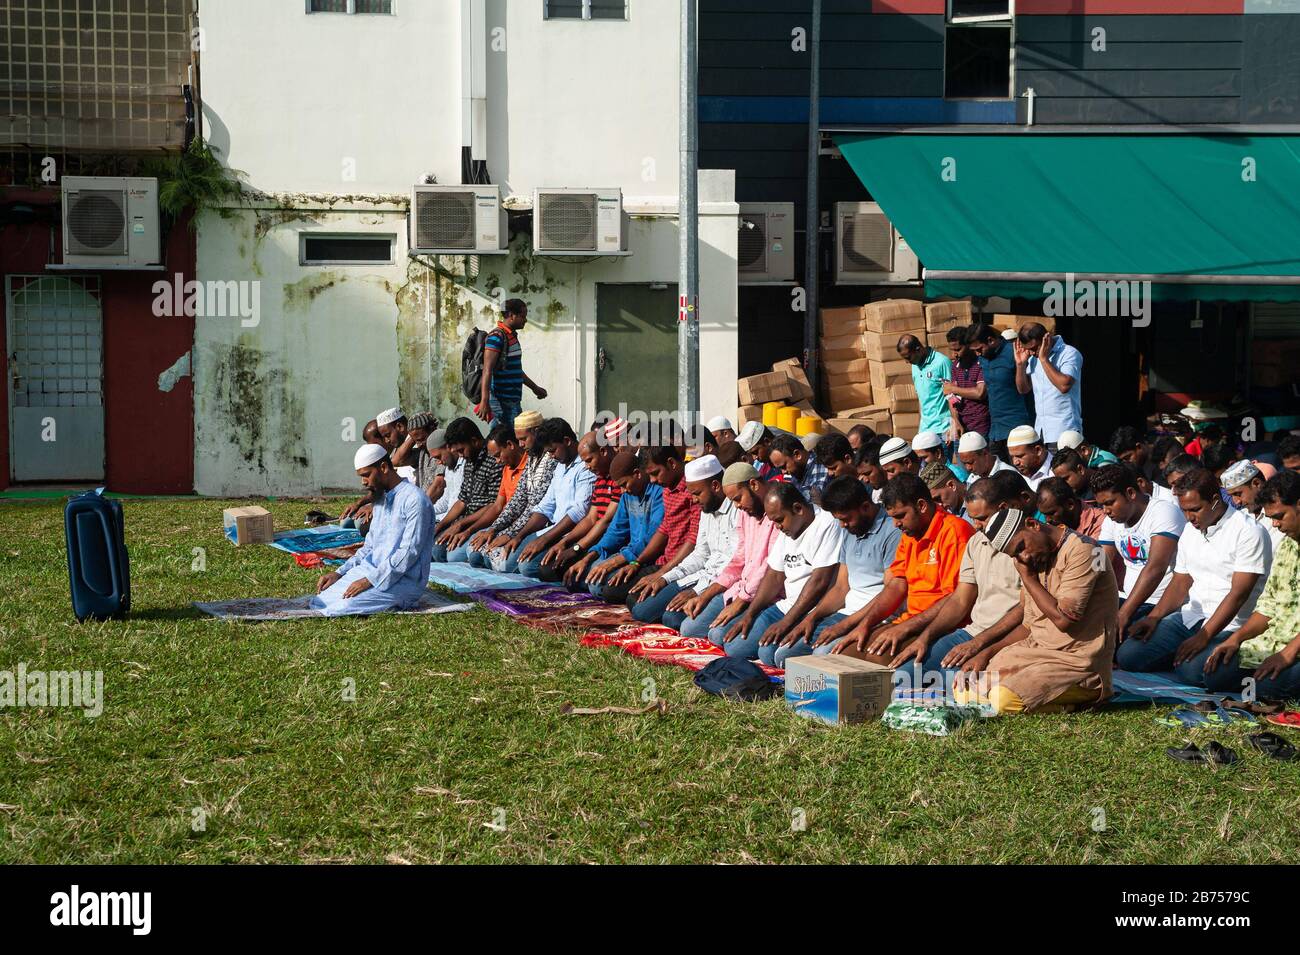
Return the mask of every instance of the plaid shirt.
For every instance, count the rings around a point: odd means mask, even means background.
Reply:
[[[667,538],[664,550],[655,563],[661,565],[672,559],[678,549],[686,543],[694,543],[697,536],[700,519],[700,510],[686,486],[685,481],[681,479],[675,487],[663,489],[663,519],[659,529]]]
[[[493,503],[497,495],[501,479],[501,467],[498,461],[490,455],[484,444],[474,459],[464,459],[462,484],[459,498],[465,505],[465,513],[473,513]]]
[[[813,502],[813,491],[819,496],[829,479],[829,473],[826,467],[810,455],[807,460],[803,476],[795,482],[800,491],[809,502]]]

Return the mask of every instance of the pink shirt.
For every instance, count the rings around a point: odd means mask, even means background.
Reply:
[[[727,604],[736,599],[752,600],[767,570],[767,558],[772,542],[780,531],[778,527],[766,518],[757,519],[743,510],[739,510],[738,543],[730,561],[713,582],[725,588],[724,599]]]

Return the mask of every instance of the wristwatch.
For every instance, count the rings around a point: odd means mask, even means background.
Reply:
[[[582,548],[579,543],[576,543],[572,546],[572,550],[576,553],[581,552]]]

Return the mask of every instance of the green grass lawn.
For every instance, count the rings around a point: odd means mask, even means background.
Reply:
[[[4,503],[5,544],[0,549],[0,669],[103,670],[105,709],[97,720],[70,709],[0,709],[0,862],[84,863],[251,862],[1005,862],[1242,863],[1295,862],[1300,841],[1300,765],[1268,761],[1247,747],[1242,730],[1197,731],[1195,739],[1219,738],[1243,755],[1238,767],[1218,769],[1177,764],[1162,754],[1186,735],[1155,724],[1153,708],[990,720],[950,738],[915,737],[873,725],[836,729],[792,716],[781,702],[728,705],[695,689],[689,672],[577,646],[576,636],[545,636],[478,609],[466,614],[235,624],[198,617],[191,600],[308,593],[318,575],[268,547],[234,548],[220,533],[222,501],[126,501],[135,609],[128,621],[80,625],[70,615],[60,501]],[[665,715],[561,716],[560,706],[640,705],[647,678],[669,706]],[[308,504],[281,500],[269,505],[281,527],[299,525]],[[206,570],[191,571],[195,547],[205,548]],[[344,701],[344,681],[355,681],[355,702]]]

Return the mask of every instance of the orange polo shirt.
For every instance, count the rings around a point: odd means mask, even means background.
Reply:
[[[906,607],[898,619],[903,620],[918,614],[955,590],[958,583],[960,566],[967,542],[976,531],[968,522],[939,507],[922,539],[917,539],[903,533],[894,559],[887,576],[904,578],[908,584]]]
[[[512,469],[503,467],[498,492],[498,496],[507,501],[512,497],[527,464],[528,455],[524,454],[520,459],[518,466]]]

